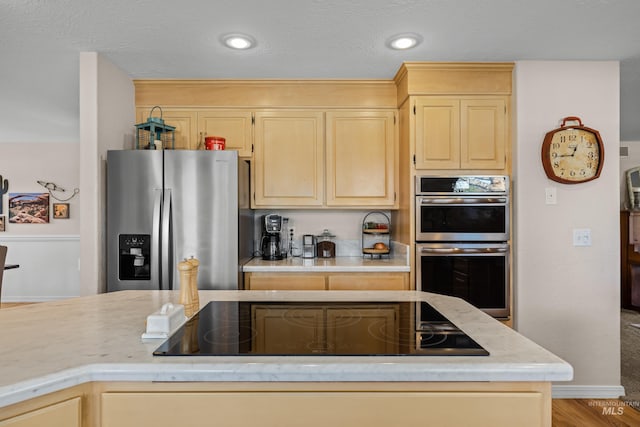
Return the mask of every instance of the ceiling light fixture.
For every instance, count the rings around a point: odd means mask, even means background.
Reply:
[[[254,38],[248,35],[237,33],[222,35],[222,41],[224,45],[232,49],[240,50],[244,50],[249,49],[255,46],[256,42]]]
[[[406,33],[393,36],[387,40],[387,46],[392,49],[397,50],[403,50],[410,49],[418,45],[422,40],[421,36],[417,34],[413,33]]]

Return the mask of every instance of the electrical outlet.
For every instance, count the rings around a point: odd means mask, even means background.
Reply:
[[[573,229],[573,246],[591,246],[591,229]]]
[[[295,234],[295,227],[291,226],[289,228],[289,234],[290,236],[294,236]]]

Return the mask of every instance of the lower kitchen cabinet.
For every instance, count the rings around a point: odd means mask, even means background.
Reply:
[[[442,427],[464,426],[485,427],[551,427],[551,384],[547,382],[272,382],[115,382],[86,383],[9,406],[0,409],[0,427],[137,427],[142,426],[165,427],[185,426],[196,427],[214,426],[237,427],[250,425],[291,427],[354,426],[382,427],[404,425],[422,426],[427,424]]]
[[[466,391],[462,385],[459,390],[445,391],[407,391],[368,390],[365,384],[342,391],[338,385],[334,391],[318,385],[317,391],[289,385],[283,390],[273,390],[268,392],[248,391],[137,393],[102,393],[102,427],[137,427],[145,425],[157,427],[174,427],[178,425],[197,427],[214,426],[237,427],[243,426],[316,427],[343,427],[362,426],[375,427],[432,425],[442,427],[464,426],[485,427],[531,427],[550,426],[550,408],[545,407],[545,394],[535,391],[516,392],[512,391],[496,392]]]
[[[81,418],[81,398],[77,397],[68,400],[53,404],[18,415],[0,422],[0,427],[81,427],[82,423]]]
[[[245,289],[250,290],[326,290],[326,279],[325,274],[321,273],[245,273]]]
[[[325,341],[324,320],[324,310],[321,308],[300,306],[296,308],[252,305],[252,322],[256,332],[253,338],[253,347],[257,353],[272,354],[289,354],[294,353],[312,355],[316,350],[320,350]],[[308,343],[316,343],[314,347],[310,348]]]
[[[286,272],[274,273],[251,272],[245,274],[245,289],[250,290],[410,290],[409,273],[400,272],[364,273],[290,273]]]
[[[342,274],[331,274],[327,276],[327,290],[409,290],[409,273],[344,273]]]
[[[399,315],[399,306],[393,307],[368,307],[344,309],[340,308],[327,308],[325,321],[327,346],[336,354],[393,354],[398,352],[399,346],[399,340],[397,324]],[[375,330],[376,334],[372,335],[369,330]]]
[[[257,353],[314,355],[316,353],[328,352],[332,354],[392,354],[398,352],[399,342],[398,329],[396,325],[399,320],[399,305],[381,307],[377,305],[352,307],[334,307],[312,306],[301,304],[293,308],[289,305],[282,307],[271,305],[254,304],[251,309],[252,321],[256,332],[253,338],[253,347]],[[378,332],[372,336],[368,331],[374,328]],[[382,341],[379,337],[386,337]]]

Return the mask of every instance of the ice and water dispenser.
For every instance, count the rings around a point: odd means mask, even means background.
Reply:
[[[151,246],[151,236],[138,234],[123,234],[119,236],[119,264],[118,268],[120,280],[150,280],[151,276],[150,260],[151,256],[150,250]]]

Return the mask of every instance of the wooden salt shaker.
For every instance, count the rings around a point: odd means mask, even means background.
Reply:
[[[198,287],[198,276],[199,260],[192,256],[187,262],[192,266],[191,285],[192,302],[197,312],[200,307]]]
[[[186,317],[189,318],[195,313],[193,303],[191,288],[191,280],[193,268],[191,264],[187,260],[182,262],[178,263],[178,269],[180,273],[180,302],[184,307]]]

